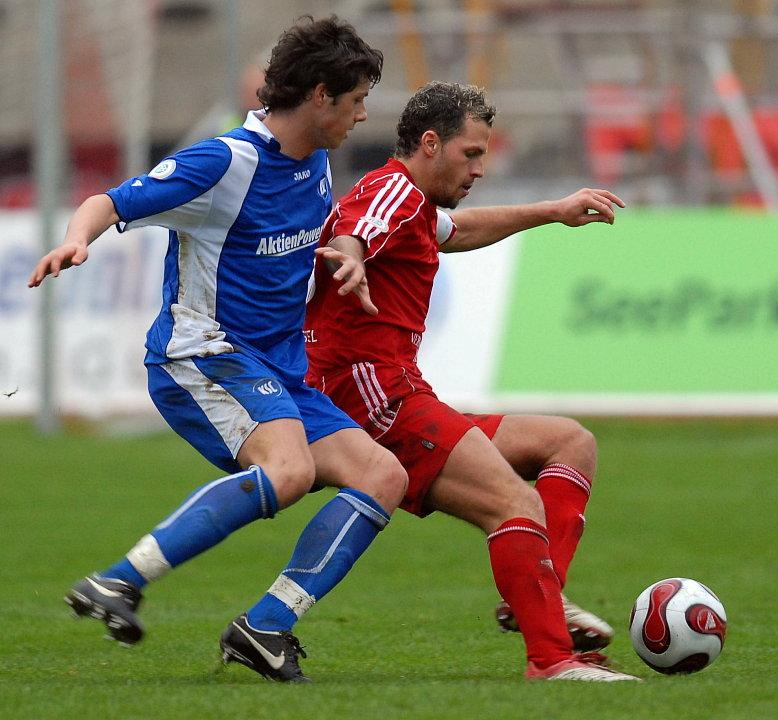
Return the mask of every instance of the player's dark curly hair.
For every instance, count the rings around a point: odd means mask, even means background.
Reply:
[[[462,85],[457,83],[431,82],[417,91],[409,100],[400,117],[397,127],[397,140],[395,152],[396,157],[410,157],[419,147],[423,133],[429,130],[434,130],[444,143],[461,132],[467,118],[484,121],[491,127],[496,110],[494,106],[488,103],[484,89],[471,85]]]
[[[383,54],[360,38],[352,25],[338,19],[335,15],[315,21],[309,14],[302,17],[290,28],[283,33],[273,50],[265,75],[265,84],[257,92],[257,97],[268,111],[290,110],[300,105],[317,84],[324,83],[329,94],[335,97],[352,90],[362,81],[367,80],[373,85],[380,81],[383,64]]]

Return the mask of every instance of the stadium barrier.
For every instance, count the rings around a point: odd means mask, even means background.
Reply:
[[[54,378],[55,406],[61,414],[95,419],[107,416],[157,413],[147,396],[145,371],[143,364],[145,332],[159,310],[161,295],[162,263],[167,245],[167,231],[157,228],[144,228],[121,235],[112,228],[90,247],[89,258],[83,266],[63,271],[59,278],[46,280],[55,284],[55,337]],[[0,318],[6,341],[0,345],[0,393],[14,393],[9,397],[0,396],[0,415],[31,415],[37,411],[40,385],[40,289],[27,289],[27,279],[39,257],[39,223],[35,212],[0,212]],[[69,214],[60,217],[60,237],[64,237]]]
[[[463,409],[583,414],[778,415],[778,234],[778,218],[764,213],[726,210],[621,211],[614,227],[593,224],[579,230],[548,225],[479,251],[443,256],[418,364],[442,399]],[[89,262],[56,278],[55,403],[61,413],[96,419],[108,416],[157,414],[147,397],[143,360],[145,331],[159,310],[162,263],[167,244],[165,230],[146,228],[120,235],[112,230],[91,247]],[[6,341],[0,345],[0,417],[36,413],[39,388],[39,291],[27,289],[26,280],[39,255],[37,220],[33,212],[0,213],[0,317]]]
[[[505,243],[473,253],[445,257],[453,287],[444,300],[447,333],[458,336],[441,339],[422,360],[422,367],[444,396],[478,410],[484,396],[493,407],[514,411],[608,414],[778,415],[778,260],[778,216],[752,211],[702,210],[622,211],[613,227],[595,224],[577,230],[551,225],[524,233],[520,243]],[[477,361],[472,367],[486,372],[475,385],[464,375],[472,357],[489,353],[488,369]]]

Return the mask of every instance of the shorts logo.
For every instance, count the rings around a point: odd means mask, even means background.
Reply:
[[[176,168],[176,161],[173,159],[166,159],[161,162],[148,173],[149,177],[161,180],[165,179],[172,175]]]
[[[273,395],[276,396],[281,396],[283,389],[281,385],[273,378],[264,378],[257,381],[253,386],[253,390],[267,396]]]
[[[369,225],[376,228],[381,232],[388,232],[389,226],[387,222],[380,218],[377,218],[364,216],[360,218],[360,219]]]
[[[426,439],[422,439],[421,442],[422,446],[429,450],[431,450],[435,449],[435,444],[432,442]]]

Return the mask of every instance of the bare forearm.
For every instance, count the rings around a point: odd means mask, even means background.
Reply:
[[[117,214],[111,198],[105,194],[98,194],[90,197],[81,204],[70,220],[63,243],[71,243],[87,245],[91,243],[111,226],[118,222],[120,218]]]
[[[37,287],[49,275],[58,276],[61,270],[82,264],[88,257],[88,245],[119,219],[111,199],[107,194],[90,196],[76,211],[70,221],[63,242],[40,259],[33,270],[28,282],[28,287]]]
[[[489,245],[516,233],[542,225],[557,222],[572,227],[579,227],[594,222],[613,224],[615,217],[614,205],[623,209],[626,204],[610,190],[584,188],[568,196],[557,200],[540,202],[532,204],[464,209],[451,214],[458,228],[453,238],[440,247],[443,252],[453,252],[470,250]]]
[[[456,211],[450,214],[457,227],[457,231],[453,238],[440,247],[443,252],[461,252],[491,245],[518,232],[557,221],[553,211],[553,203],[545,201],[537,203],[522,205],[469,208]]]

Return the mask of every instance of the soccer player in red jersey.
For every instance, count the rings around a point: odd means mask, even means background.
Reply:
[[[561,200],[520,206],[488,207],[444,213],[438,207],[455,208],[482,174],[495,111],[479,88],[438,82],[423,87],[410,99],[399,120],[396,154],[382,167],[366,174],[338,204],[324,225],[315,276],[315,292],[309,304],[305,329],[309,362],[308,383],[321,390],[399,458],[409,475],[409,488],[400,507],[421,516],[436,510],[464,519],[485,531],[495,582],[507,604],[505,624],[517,622],[527,644],[527,678],[615,681],[638,679],[603,667],[600,653],[575,651],[588,640],[598,648],[610,641],[610,628],[576,626],[571,614],[585,625],[592,616],[564,600],[560,591],[583,528],[583,516],[597,459],[594,438],[572,419],[552,417],[461,414],[438,399],[416,364],[440,252],[466,251],[492,244],[520,231],[555,221],[571,226],[614,221],[613,205],[625,205],[610,191],[583,189]],[[342,252],[364,261],[365,274],[355,275],[337,261]],[[535,487],[521,480],[535,480]]]

